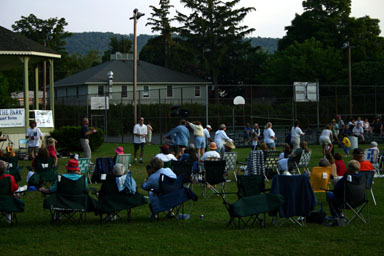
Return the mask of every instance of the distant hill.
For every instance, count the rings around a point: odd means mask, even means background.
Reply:
[[[77,53],[83,55],[87,53],[91,50],[98,50],[100,55],[103,55],[104,51],[108,50],[109,46],[108,45],[112,36],[116,36],[120,37],[122,34],[117,34],[110,32],[83,32],[81,33],[74,33],[71,37],[66,39],[66,49],[69,54]],[[267,51],[271,53],[277,50],[277,43],[278,39],[274,38],[266,38],[258,37],[256,38],[246,38],[251,40],[251,44],[253,47],[260,46]],[[138,52],[140,52],[150,38],[156,37],[156,35],[139,35],[137,39],[138,41]],[[133,41],[133,33],[128,35],[122,35],[127,37]]]

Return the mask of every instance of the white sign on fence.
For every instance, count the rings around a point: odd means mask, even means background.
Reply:
[[[91,97],[91,110],[104,110],[106,104],[106,108],[108,111],[109,107],[109,98],[107,97]]]
[[[295,92],[295,101],[298,102],[317,102],[318,100],[318,87],[317,83],[307,82],[294,82]]]
[[[10,127],[24,127],[25,125],[25,110],[23,109],[0,109],[0,126],[1,128]]]
[[[52,111],[50,110],[35,110],[35,120],[37,124],[37,127],[53,127],[53,122]]]

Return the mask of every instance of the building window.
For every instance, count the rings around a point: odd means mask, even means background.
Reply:
[[[173,97],[173,91],[172,86],[167,86],[167,97]]]
[[[194,91],[195,97],[200,97],[200,86],[195,86]]]
[[[148,98],[149,96],[149,86],[144,86],[143,97]]]
[[[104,96],[104,86],[103,85],[99,85],[98,88],[98,96]]]
[[[125,85],[122,86],[121,97],[122,97],[126,98],[127,96],[127,86]]]

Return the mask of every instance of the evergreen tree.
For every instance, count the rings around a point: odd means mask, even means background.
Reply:
[[[218,84],[222,69],[229,52],[235,52],[246,46],[249,42],[244,43],[243,38],[255,30],[241,23],[247,14],[255,10],[253,7],[244,7],[236,9],[235,7],[241,0],[234,0],[225,2],[217,0],[203,0],[199,1],[191,0],[181,0],[185,7],[191,10],[192,14],[183,14],[177,10],[177,20],[183,25],[177,29],[187,48],[191,52],[194,59],[188,61],[197,62],[205,74],[205,78],[211,78],[213,84]]]
[[[152,32],[160,32],[160,37],[162,42],[163,50],[163,62],[162,64],[166,67],[168,67],[169,59],[169,49],[173,43],[172,36],[173,31],[174,33],[174,28],[170,26],[170,22],[174,20],[169,18],[170,11],[169,11],[172,6],[169,0],[160,0],[159,4],[160,6],[159,8],[149,5],[153,12],[151,14],[152,18],[147,19],[150,21],[146,25],[152,26]]]
[[[110,59],[110,55],[116,53],[116,52],[125,53],[132,53],[132,41],[126,36],[121,35],[119,39],[117,36],[112,36],[109,43],[109,50],[105,51],[104,54],[103,59],[102,57],[103,62],[111,60]]]

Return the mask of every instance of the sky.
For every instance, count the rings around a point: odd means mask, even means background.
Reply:
[[[23,16],[27,16],[33,14],[41,19],[47,19],[52,17],[65,18],[68,24],[65,29],[70,32],[111,32],[123,34],[128,34],[133,33],[133,22],[129,19],[133,14],[133,10],[136,8],[141,12],[145,14],[138,22],[138,34],[152,34],[150,26],[145,26],[148,17],[150,17],[151,10],[150,5],[158,6],[160,0],[51,0],[0,0],[0,26],[10,29],[12,24]],[[241,0],[238,6],[255,7],[257,11],[249,13],[243,23],[251,28],[257,29],[249,36],[256,37],[267,37],[280,38],[285,35],[284,27],[289,26],[296,13],[300,15],[303,11],[302,4],[302,0]],[[362,17],[366,15],[380,20],[381,36],[384,36],[384,0],[352,0],[352,17]],[[174,7],[171,11],[171,16],[176,13],[175,9],[183,13],[188,13],[188,9],[185,9],[179,0],[169,0]]]

